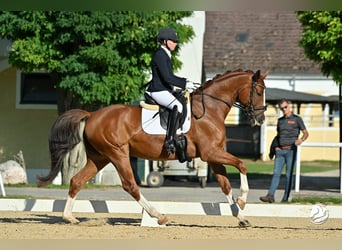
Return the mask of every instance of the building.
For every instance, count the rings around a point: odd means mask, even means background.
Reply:
[[[57,117],[57,109],[56,105],[48,104],[33,101],[25,102],[24,89],[24,84],[21,72],[9,65],[7,55],[11,44],[6,40],[0,40],[0,112],[2,116],[0,124],[0,162],[4,162],[11,159],[21,150],[24,158],[26,167],[28,170],[28,182],[35,182],[35,178],[36,174],[45,174],[50,167],[50,161],[48,145],[48,135],[52,124]]]
[[[261,127],[260,148],[260,158],[267,161],[268,147],[276,132],[275,127],[277,118],[281,115],[276,98],[284,97],[293,101],[293,111],[301,115],[305,122],[310,133],[309,141],[320,142],[338,142],[339,136],[339,126],[338,111],[336,107],[338,91],[338,86],[333,80],[322,75],[318,64],[306,58],[302,49],[299,45],[302,28],[294,11],[269,11],[265,12],[255,11],[206,11],[206,29],[204,38],[203,61],[206,78],[210,78],[229,69],[232,70],[236,69],[270,71],[269,77],[265,80],[267,88],[266,93],[266,100],[268,107],[266,114],[266,123]],[[339,160],[339,148],[302,148],[302,160],[317,160],[322,159]],[[227,119],[227,124],[236,124],[238,120],[239,110],[232,110]],[[229,142],[229,129],[227,136]]]

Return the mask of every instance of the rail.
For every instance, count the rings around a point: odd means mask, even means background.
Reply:
[[[295,192],[299,192],[300,188],[300,171],[301,165],[300,167],[301,151],[301,147],[337,147],[341,148],[342,147],[342,143],[324,142],[303,142],[297,149],[297,154],[296,169],[295,188]],[[340,192],[342,195],[342,150],[340,150]]]

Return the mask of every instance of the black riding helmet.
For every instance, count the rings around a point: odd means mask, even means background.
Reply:
[[[171,28],[164,28],[159,31],[157,39],[159,40],[157,41],[161,43],[165,40],[170,40],[176,42],[178,42],[178,37],[176,31]]]

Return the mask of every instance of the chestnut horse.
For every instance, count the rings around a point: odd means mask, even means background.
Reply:
[[[82,168],[76,175],[71,178],[68,195],[63,215],[63,219],[71,223],[79,222],[72,214],[75,199],[82,186],[92,178],[105,166],[111,162],[116,168],[122,183],[122,188],[134,198],[151,217],[157,218],[160,225],[167,223],[167,217],[156,210],[142,194],[136,184],[130,163],[130,155],[141,158],[152,160],[173,160],[178,158],[175,154],[169,154],[163,146],[166,135],[149,135],[143,131],[141,121],[142,108],[137,105],[118,105],[109,106],[93,112],[76,109],[70,110],[59,116],[51,129],[49,140],[51,159],[51,170],[47,176],[38,176],[38,185],[43,186],[51,183],[63,166],[66,161],[78,161]],[[227,115],[233,105],[242,109],[251,119],[253,125],[260,124],[264,121],[265,101],[265,85],[264,80],[269,72],[261,75],[259,70],[255,72],[237,70],[218,75],[205,83],[198,89],[190,95],[192,108],[191,121],[191,128],[185,135],[187,139],[187,155],[192,158],[199,157],[211,167],[222,190],[227,199],[232,211],[232,215],[239,220],[239,226],[244,227],[250,226],[249,222],[244,216],[242,212],[246,203],[249,189],[248,185],[246,165],[238,158],[225,151],[226,133],[224,122]],[[225,165],[231,165],[237,168],[240,173],[241,196],[235,201],[230,183],[227,176]]]

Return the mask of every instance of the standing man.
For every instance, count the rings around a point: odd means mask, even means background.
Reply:
[[[301,117],[292,113],[290,103],[287,99],[283,99],[278,103],[280,108],[284,115],[278,119],[277,128],[277,135],[273,144],[275,153],[274,170],[272,180],[267,195],[260,197],[260,200],[264,202],[272,203],[275,201],[274,196],[276,190],[279,184],[280,179],[284,165],[286,165],[286,182],[284,194],[281,202],[287,202],[291,191],[292,185],[292,178],[294,165],[296,161],[297,146],[301,145],[303,141],[304,141],[308,138],[309,134],[307,130]],[[300,133],[302,132],[301,138],[298,138]]]

